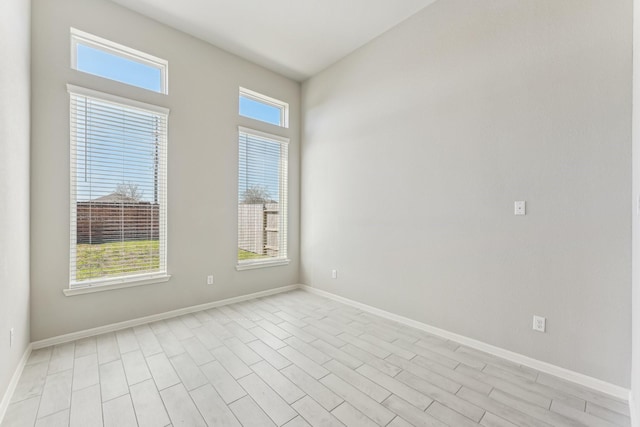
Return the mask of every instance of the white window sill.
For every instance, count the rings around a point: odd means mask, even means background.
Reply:
[[[251,262],[239,264],[236,265],[236,270],[239,271],[255,269],[271,267],[288,265],[290,263],[290,259],[276,259],[278,260],[261,261]]]
[[[169,281],[171,277],[170,275],[159,275],[151,276],[147,275],[134,278],[125,278],[117,280],[112,280],[89,283],[85,285],[72,287],[63,290],[64,296],[74,296],[83,294],[99,292],[132,287],[141,286],[157,283],[161,283]]]

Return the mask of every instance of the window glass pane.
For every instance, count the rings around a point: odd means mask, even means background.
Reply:
[[[287,144],[261,136],[240,132],[239,143],[238,210],[238,259],[240,263],[273,258],[286,258],[286,235],[287,231],[286,216],[287,197],[286,190],[286,180]]]
[[[279,126],[282,126],[281,116],[282,112],[282,108],[280,107],[261,102],[244,95],[240,95],[239,114],[243,116]]]
[[[157,92],[162,92],[162,78],[160,69],[147,64],[136,61],[102,50],[78,43],[76,53],[77,57],[76,69],[88,73]]]
[[[152,111],[147,111],[84,96],[72,94],[71,102],[72,124],[71,128],[72,190],[76,202],[72,202],[71,282],[75,283],[165,271],[165,239],[164,214],[166,207],[165,191],[166,185],[166,116]]]

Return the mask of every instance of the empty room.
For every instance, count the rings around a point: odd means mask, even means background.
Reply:
[[[0,5],[0,427],[411,426],[547,426],[640,427],[640,0],[1,0]]]

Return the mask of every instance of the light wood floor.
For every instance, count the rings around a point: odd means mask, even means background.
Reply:
[[[630,426],[627,403],[553,377],[303,291],[291,292],[208,310],[34,351],[22,376],[2,427],[30,426],[245,426],[432,426]]]

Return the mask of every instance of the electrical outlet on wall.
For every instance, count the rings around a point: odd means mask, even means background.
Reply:
[[[331,273],[331,278],[333,279],[337,279],[337,276],[338,274],[336,269],[333,269]]]
[[[545,332],[546,330],[546,318],[539,316],[534,315],[533,318],[533,330],[536,331],[541,332]]]
[[[212,275],[208,275],[207,278],[207,284],[209,285],[213,285],[214,283],[214,276]]]
[[[11,328],[10,331],[10,347],[12,347],[14,339],[14,328]]]

